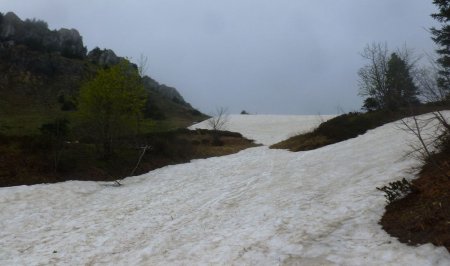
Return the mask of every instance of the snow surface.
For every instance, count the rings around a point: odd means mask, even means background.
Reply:
[[[312,115],[306,116],[290,115],[228,115],[224,130],[239,132],[244,136],[255,141],[257,143],[268,145],[272,145],[295,135],[309,131],[323,122],[331,118],[335,117],[335,115]],[[190,129],[194,129],[198,128],[203,129],[211,129],[207,119],[202,122],[191,126]]]
[[[415,140],[392,123],[357,138],[312,151],[295,153],[263,147],[251,148],[232,155],[194,161],[190,163],[165,167],[140,176],[124,179],[122,187],[113,187],[103,182],[84,182],[74,181],[55,184],[0,188],[0,265],[450,265],[450,255],[443,247],[437,248],[430,244],[414,247],[401,244],[382,230],[378,222],[384,211],[385,201],[382,193],[374,188],[403,177],[412,178],[409,169],[420,162],[404,157],[408,140]],[[242,123],[241,128],[255,139],[266,141],[267,133],[261,135],[250,127],[266,128],[262,123],[273,119],[238,118]],[[286,132],[281,124],[276,125],[279,133],[284,136],[291,129],[290,120]]]

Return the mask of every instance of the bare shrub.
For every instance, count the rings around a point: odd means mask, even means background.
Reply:
[[[221,131],[225,129],[228,122],[228,115],[227,108],[221,107],[216,109],[216,113],[208,120],[208,125],[213,131],[213,140],[212,144],[215,146],[219,146],[223,145],[222,141],[220,140],[220,136],[219,131]]]

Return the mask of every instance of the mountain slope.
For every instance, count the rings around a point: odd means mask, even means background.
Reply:
[[[100,182],[72,182],[0,189],[0,220],[2,224],[0,258],[0,264],[102,264],[133,265],[204,264],[299,265],[449,265],[450,255],[444,248],[437,248],[429,244],[417,247],[406,246],[386,234],[378,223],[386,204],[383,195],[375,188],[401,177],[413,178],[409,170],[421,162],[403,156],[408,143],[416,140],[392,123],[370,131],[359,137],[312,151],[294,153],[262,147],[252,148],[233,155],[196,161],[186,164],[166,167],[141,176],[126,178],[121,187],[112,187]],[[251,117],[241,119],[240,128],[257,124]],[[285,129],[290,130],[290,123],[278,128],[280,134],[285,134]],[[254,132],[252,138],[261,139],[257,132],[248,128],[246,132]],[[310,130],[310,124],[305,122],[303,130]],[[260,119],[258,127],[264,127],[264,119]]]
[[[36,134],[39,128],[43,123],[51,121],[55,117],[69,115],[76,107],[76,99],[79,89],[84,82],[93,77],[100,68],[113,65],[124,59],[115,55],[112,50],[95,48],[88,53],[80,34],[74,29],[49,30],[45,22],[38,20],[27,20],[23,21],[10,11],[4,15],[0,13],[0,70],[2,74],[0,78],[0,132],[17,135]],[[183,99],[176,89],[158,83],[149,77],[144,77],[143,82],[149,94],[149,99],[145,114],[146,118],[164,122],[166,128],[184,127],[206,118]],[[130,67],[137,66],[130,63]]]

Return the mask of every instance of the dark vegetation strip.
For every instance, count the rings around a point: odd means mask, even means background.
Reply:
[[[64,142],[62,148],[58,150],[59,161],[56,170],[54,163],[55,156],[53,142],[44,137],[28,136],[10,136],[0,135],[0,187],[22,185],[29,185],[43,183],[52,183],[70,180],[111,181],[128,177],[135,167],[142,151],[139,147],[146,146],[150,147],[143,157],[134,174],[139,175],[164,166],[188,162],[193,159],[198,159],[231,154],[256,145],[252,141],[245,138],[240,134],[226,131],[213,132],[208,130],[195,130],[180,129],[166,132],[150,133],[137,137],[121,139],[114,154],[109,159],[102,158],[98,149],[94,144],[88,141],[72,142]],[[221,143],[212,143],[218,134]],[[142,144],[136,146],[137,141]]]
[[[335,117],[321,124],[313,131],[297,135],[269,147],[273,149],[287,149],[294,152],[311,150],[350,139],[365,133],[369,130],[400,119],[414,115],[418,115],[438,110],[444,110],[449,108],[444,104],[435,103],[431,104],[426,104],[412,108],[404,108],[396,111],[384,110],[371,111],[366,113],[356,112],[352,112]]]

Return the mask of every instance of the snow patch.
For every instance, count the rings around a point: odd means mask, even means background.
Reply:
[[[353,139],[312,151],[295,153],[263,147],[252,148],[233,155],[194,161],[190,163],[165,167],[140,176],[125,179],[121,187],[106,186],[103,182],[68,182],[56,184],[0,188],[0,265],[99,265],[103,264],[126,265],[387,265],[450,265],[450,254],[443,248],[438,248],[429,244],[416,247],[407,246],[386,234],[378,223],[384,211],[385,202],[383,194],[375,188],[402,177],[412,177],[408,170],[420,162],[403,156],[409,142],[416,140],[391,123]],[[276,130],[259,131],[268,124],[258,125],[268,120],[248,117],[241,125],[232,126],[267,144],[292,132],[292,117],[285,118],[286,125],[276,124]],[[305,121],[311,121],[311,117],[305,117]]]
[[[298,134],[307,132],[318,126],[323,122],[336,116],[333,115],[312,115],[308,116],[294,115],[229,115],[227,118],[228,120],[223,130],[225,130],[242,133],[244,137],[255,140],[258,143],[265,145],[270,145],[274,144]],[[211,129],[207,119],[202,122],[191,126],[190,129],[194,129],[198,128],[203,129]]]

